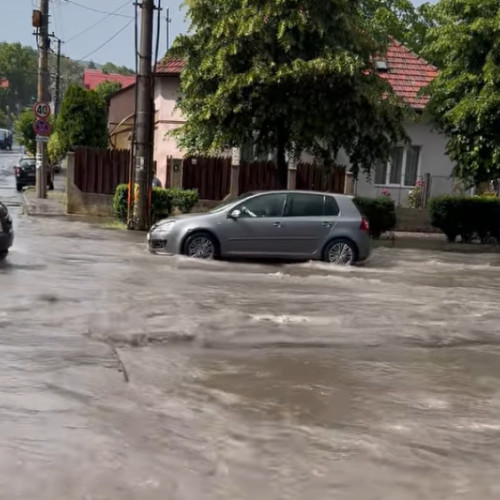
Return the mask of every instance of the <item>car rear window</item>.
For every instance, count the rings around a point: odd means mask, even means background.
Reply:
[[[334,197],[326,195],[299,193],[289,195],[289,199],[287,213],[287,217],[311,217],[336,216],[340,213],[339,207]]]
[[[333,196],[325,196],[325,216],[338,216],[340,211],[337,202]]]
[[[31,167],[36,166],[36,161],[34,160],[21,160],[20,165],[22,167]]]

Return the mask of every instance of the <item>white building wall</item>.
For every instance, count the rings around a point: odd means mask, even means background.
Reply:
[[[431,197],[452,192],[454,183],[452,176],[453,164],[445,153],[446,145],[446,138],[434,130],[429,123],[412,123],[405,126],[407,133],[412,145],[420,147],[420,154],[417,178],[424,180],[427,173],[431,175],[431,184],[430,193]],[[398,187],[383,185],[374,185],[373,174],[371,180],[366,179],[365,175],[361,173],[354,187],[356,195],[367,197],[375,197],[381,195],[383,191],[388,191],[395,202],[399,205],[405,205],[411,187]],[[346,158],[339,158],[339,162],[344,165],[348,164]]]

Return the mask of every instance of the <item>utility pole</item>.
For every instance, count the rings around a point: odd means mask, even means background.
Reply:
[[[39,56],[37,101],[47,103],[49,100],[49,82],[48,55],[50,46],[50,42],[48,30],[49,24],[49,0],[39,0],[40,24],[37,34]],[[42,142],[37,142],[36,159],[36,178],[37,198],[46,198],[47,180],[47,166],[46,143]]]
[[[62,41],[59,39],[57,39],[57,62],[56,77],[55,88],[54,111],[54,116],[57,117],[59,111],[61,100],[61,47]]]
[[[135,187],[133,229],[144,230],[148,229],[150,220],[149,205],[149,196],[152,182],[153,150],[152,132],[154,114],[153,101],[153,83],[152,62],[153,40],[153,20],[155,7],[154,0],[142,0],[141,6],[141,24],[139,54],[139,69],[136,86],[136,97],[137,107],[136,111],[135,148]]]
[[[170,41],[169,43],[170,33],[170,24],[172,20],[170,17],[170,10],[168,7],[166,10],[166,50],[168,51],[170,47]]]

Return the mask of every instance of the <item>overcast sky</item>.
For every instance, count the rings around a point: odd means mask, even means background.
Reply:
[[[50,0],[51,31],[64,41],[63,52],[68,56],[76,60],[84,59],[102,63],[111,61],[119,65],[134,67],[134,33],[133,24],[134,6],[132,0]],[[38,4],[38,0],[1,0],[0,31],[0,41],[15,42],[34,46],[31,24],[31,10]],[[166,50],[166,8],[170,7],[170,42],[178,34],[186,30],[183,13],[180,9],[181,0],[161,0],[162,14],[160,40],[160,58]],[[417,6],[425,0],[413,0]],[[159,0],[154,0],[157,6]]]

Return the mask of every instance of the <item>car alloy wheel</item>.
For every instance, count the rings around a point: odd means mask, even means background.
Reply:
[[[333,241],[329,246],[326,253],[326,258],[327,262],[339,265],[343,265],[345,266],[353,264],[355,260],[355,253],[354,249],[350,243],[346,241]]]
[[[194,236],[190,238],[187,244],[186,252],[187,256],[194,258],[205,259],[213,259],[215,256],[215,245],[212,239],[206,235],[200,234]]]

